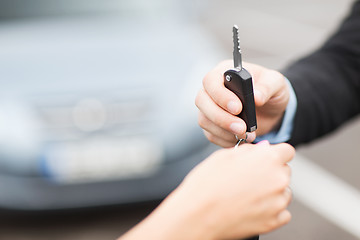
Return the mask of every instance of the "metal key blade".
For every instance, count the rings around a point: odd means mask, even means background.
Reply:
[[[234,49],[233,53],[234,67],[241,70],[242,68],[242,59],[240,46],[239,37],[239,30],[237,25],[234,25],[233,28],[233,35]]]

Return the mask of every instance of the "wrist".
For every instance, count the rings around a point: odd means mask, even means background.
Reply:
[[[181,240],[185,239],[192,240],[214,240],[209,230],[203,220],[203,213],[201,209],[193,204],[192,199],[189,199],[189,195],[183,192],[182,187],[179,187],[171,193],[152,213],[136,226],[118,240],[130,240],[147,239],[166,240],[170,239],[177,240]]]
[[[195,195],[187,189],[180,185],[176,190],[169,195],[159,207],[157,214],[160,219],[166,219],[166,224],[168,232],[168,239],[180,239],[178,240],[186,239],[214,240],[214,233],[208,218],[206,208],[206,201],[197,201],[191,197]],[[197,204],[201,202],[203,204]]]

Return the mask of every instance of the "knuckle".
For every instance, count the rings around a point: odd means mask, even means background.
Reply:
[[[207,75],[206,73],[202,80],[202,83],[204,87],[205,87],[205,86],[207,82],[208,77],[209,79],[210,74],[208,71]]]
[[[279,227],[280,226],[279,221],[275,218],[271,218],[271,219],[267,221],[264,225],[264,232],[269,232]]]
[[[275,215],[264,223],[263,230],[264,233],[273,231],[274,230],[290,222],[292,217],[291,213],[289,211],[285,210],[284,212],[280,213],[277,215]]]
[[[284,190],[289,186],[290,182],[290,176],[289,176],[285,174],[284,173],[279,181],[279,184],[282,190],[283,188]]]
[[[292,171],[291,167],[287,164],[285,166],[286,175],[289,176],[291,176],[292,175]]]
[[[205,89],[206,89],[208,88],[210,79],[212,79],[212,78],[213,73],[214,75],[213,70],[211,71],[206,74],[205,75],[202,80],[202,84]]]
[[[207,126],[209,121],[208,120],[203,114],[199,113],[198,116],[198,124],[201,128],[205,128]]]
[[[212,120],[211,118],[212,123],[221,128],[231,133],[234,133],[231,129],[232,124],[234,120],[232,118],[230,115],[216,114],[218,115],[213,116]],[[242,131],[246,131],[245,130],[245,126],[242,126],[242,124],[243,120],[239,119],[238,121],[237,119],[237,123],[239,123],[242,130]],[[244,133],[244,138],[245,136],[245,132]]]
[[[288,207],[290,205],[293,199],[293,196],[290,192],[286,198],[287,204]]]
[[[201,105],[202,99],[202,97],[204,93],[204,90],[202,89],[200,89],[197,94],[195,100],[195,105],[196,105],[199,110]]]
[[[290,176],[286,174],[283,173],[279,173],[277,179],[277,185],[276,190],[282,191],[286,191],[284,190],[289,186],[290,182]]]
[[[267,221],[264,225],[264,232],[270,232],[278,228],[287,223],[291,220],[291,217],[287,217],[287,218],[281,221],[277,218],[275,217]]]
[[[283,225],[289,223],[291,221],[292,217],[291,213],[289,211],[287,215],[287,216],[281,224]]]
[[[271,91],[271,86],[267,84],[263,84],[262,86],[263,90],[263,91],[267,96]]]
[[[286,209],[286,208],[288,205],[289,201],[285,197],[281,196],[282,197],[279,197],[275,203],[274,210],[277,210],[278,212],[282,210]]]
[[[285,143],[282,143],[278,145],[280,146],[282,150],[282,154],[280,155],[283,155],[288,158],[292,158],[295,154],[295,148],[289,144]]]
[[[284,225],[290,222],[292,217],[291,213],[287,210],[282,211],[284,212],[279,213],[279,216],[278,214],[277,219],[279,227]]]
[[[291,159],[294,157],[296,152],[294,147],[290,145],[289,146],[289,154]]]
[[[213,134],[209,133],[206,135],[206,136],[208,140],[212,143],[216,144],[217,140],[217,139]]]
[[[285,80],[283,75],[279,72],[275,70],[271,70],[273,69],[269,70],[269,76],[273,77],[272,78],[277,80],[278,81],[283,81]]]

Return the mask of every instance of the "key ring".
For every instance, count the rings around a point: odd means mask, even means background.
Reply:
[[[237,141],[237,142],[234,148],[236,148],[242,143],[247,143],[247,141],[248,135],[246,131],[245,136],[246,134],[245,139],[241,139],[240,137],[240,140],[236,134],[235,137]]]

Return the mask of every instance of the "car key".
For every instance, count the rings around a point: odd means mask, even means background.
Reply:
[[[255,108],[254,95],[253,90],[252,77],[248,71],[242,67],[242,58],[238,33],[238,26],[234,25],[233,28],[233,33],[234,51],[233,53],[234,69],[227,70],[224,74],[224,84],[226,88],[227,88],[236,94],[242,102],[243,108],[240,114],[237,116],[244,120],[247,126],[247,132],[254,132],[257,128],[256,115]]]
[[[254,98],[253,89],[252,78],[250,74],[247,70],[242,67],[242,59],[238,33],[238,28],[235,24],[233,27],[233,33],[234,51],[233,53],[234,69],[227,70],[224,74],[224,85],[238,96],[242,103],[243,107],[242,112],[237,116],[244,120],[247,126],[247,132],[254,132],[257,128],[256,116]],[[236,136],[238,141],[234,148],[237,148],[241,142],[246,142],[246,139],[240,139]],[[255,236],[244,240],[259,240],[259,236]]]

